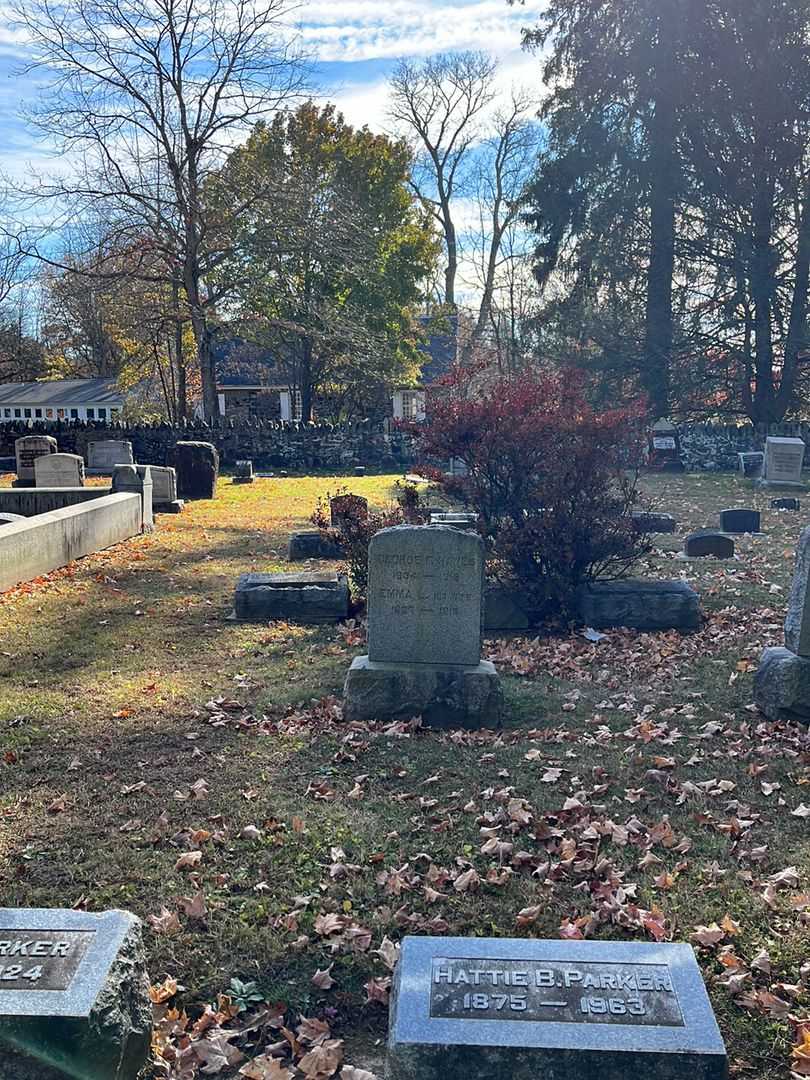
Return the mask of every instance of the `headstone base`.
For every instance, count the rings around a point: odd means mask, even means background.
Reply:
[[[781,481],[770,481],[766,479],[761,479],[756,481],[756,486],[769,490],[776,491],[784,491],[807,492],[807,487],[803,482]]]
[[[1,1050],[3,1067],[3,1080],[66,1080],[66,1073],[52,1069],[35,1059],[17,1053],[4,1045]]]
[[[427,726],[438,728],[459,728],[474,729],[499,726],[503,709],[503,695],[499,679],[493,663],[482,660],[477,666],[453,668],[435,665],[382,663],[370,661],[367,655],[354,660],[347,675],[344,688],[344,716],[349,722],[400,719],[421,716]]]
[[[810,659],[801,657],[783,647],[772,647],[764,650],[754,681],[754,700],[761,712],[772,721],[799,721],[810,725]]]
[[[326,559],[333,560],[341,558],[342,552],[340,548],[319,531],[309,531],[290,534],[288,553],[288,561],[293,562],[314,559]]]
[[[153,513],[174,514],[178,514],[182,512],[184,508],[184,501],[179,499],[168,502],[158,503],[153,505]]]
[[[22,480],[17,479],[12,481],[11,488],[35,488],[36,486],[34,481]]]

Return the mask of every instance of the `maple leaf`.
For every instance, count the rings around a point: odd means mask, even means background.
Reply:
[[[453,883],[454,889],[458,892],[476,891],[480,883],[480,877],[473,867],[457,876]]]
[[[539,905],[532,907],[527,907],[518,912],[516,918],[516,923],[518,927],[525,927],[531,925],[536,922],[540,915],[543,907]]]
[[[700,926],[696,927],[695,931],[691,936],[693,940],[707,947],[712,947],[725,938],[726,932],[715,923],[708,926]]]
[[[178,989],[178,984],[176,979],[168,976],[160,986],[151,986],[148,991],[150,999],[154,1004],[161,1004],[167,1001],[177,993]]]
[[[334,913],[326,913],[317,915],[314,924],[315,932],[324,937],[329,936],[343,929],[347,921],[345,917]]]
[[[158,915],[148,915],[147,918],[150,924],[156,933],[170,935],[181,931],[181,924],[176,913],[168,910],[164,905]]]
[[[191,897],[180,897],[177,904],[187,917],[201,920],[205,918],[207,911],[203,892],[199,891]]]
[[[292,1080],[294,1073],[282,1065],[279,1060],[268,1055],[261,1055],[241,1067],[238,1074],[245,1077],[249,1080]]]
[[[318,969],[312,977],[311,981],[314,986],[321,990],[330,990],[335,983],[330,974],[331,970],[334,965],[330,965],[327,969],[322,970]]]
[[[375,952],[390,971],[394,970],[399,959],[400,947],[385,936],[379,948]]]
[[[366,1004],[369,1005],[375,1002],[380,1005],[388,1005],[389,992],[391,988],[391,978],[387,974],[384,978],[370,979],[364,986],[366,993]]]
[[[333,1075],[340,1065],[342,1058],[343,1040],[329,1039],[313,1047],[298,1063],[298,1069],[310,1080],[325,1080]]]
[[[221,1029],[212,1029],[205,1037],[194,1042],[193,1047],[194,1053],[203,1065],[202,1072],[208,1074],[215,1074],[227,1067],[232,1067],[241,1063],[244,1059],[244,1054],[237,1048],[230,1045],[230,1040],[236,1038],[239,1033],[225,1031]]]

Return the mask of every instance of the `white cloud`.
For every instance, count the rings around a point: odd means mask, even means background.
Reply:
[[[300,31],[303,44],[320,61],[363,61],[421,55],[451,50],[484,49],[497,55],[519,48],[521,28],[532,24],[543,4],[534,2],[524,7],[508,7],[505,0],[470,0],[460,5],[443,0],[349,0],[339,3],[334,0],[312,0],[302,9]]]

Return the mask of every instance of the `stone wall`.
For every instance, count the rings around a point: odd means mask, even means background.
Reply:
[[[33,579],[65,565],[74,560],[141,534],[142,530],[142,509],[140,495],[127,493],[117,493],[100,497],[87,503],[71,506],[0,527],[0,591]]]
[[[201,424],[174,426],[166,424],[144,425],[77,423],[35,424],[27,427],[24,423],[0,425],[0,457],[13,455],[15,438],[28,434],[50,434],[56,438],[61,452],[76,453],[86,457],[87,443],[106,439],[131,440],[136,461],[142,464],[166,465],[170,449],[179,441],[196,440],[211,442],[215,445],[225,466],[233,466],[237,460],[250,459],[261,469],[307,472],[312,470],[339,471],[359,465],[400,470],[414,462],[411,439],[395,430],[390,422],[331,425],[255,421],[237,426],[230,424],[213,429]]]
[[[738,425],[714,423],[696,423],[679,425],[683,458],[688,472],[706,471],[715,472],[736,470],[738,466],[737,457],[739,452],[763,451],[767,436],[801,438],[810,447],[810,422],[805,421],[755,426],[749,423]],[[806,464],[810,466],[810,455],[806,456]]]

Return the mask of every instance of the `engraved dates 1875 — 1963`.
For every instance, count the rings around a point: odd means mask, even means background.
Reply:
[[[631,1025],[682,1027],[684,1022],[669,968],[664,964],[626,964],[599,962],[575,963],[568,961],[530,961],[434,958],[432,964],[430,1016],[434,1018],[495,1020],[499,1019],[567,1023],[607,1023]]]
[[[12,930],[0,928],[0,990],[40,990],[63,991],[68,988],[86,951],[95,935],[95,931],[82,931],[74,930],[56,931],[40,929],[28,931],[16,929]]]

